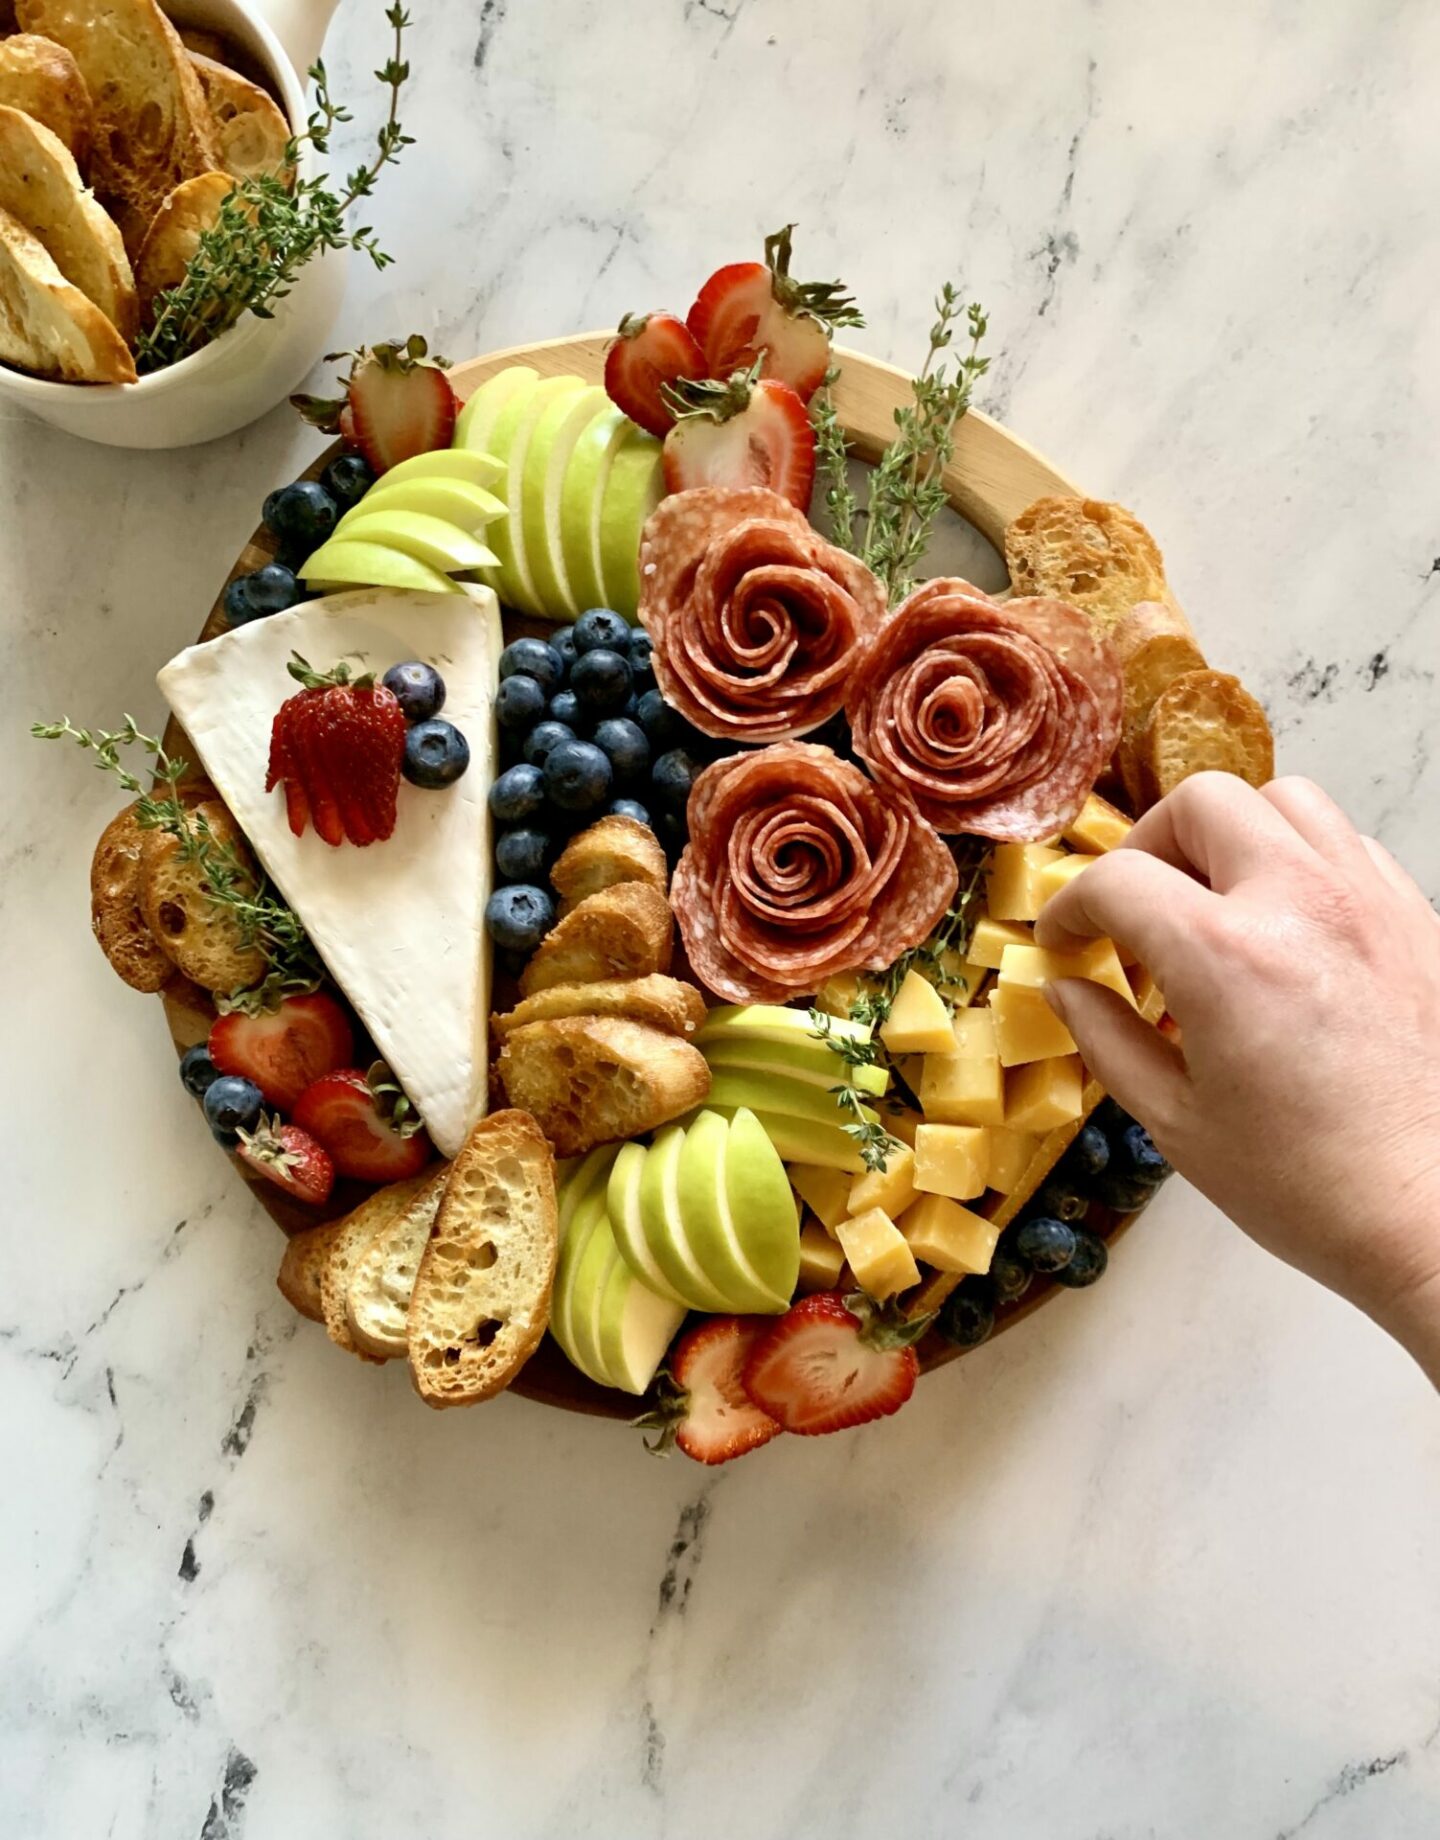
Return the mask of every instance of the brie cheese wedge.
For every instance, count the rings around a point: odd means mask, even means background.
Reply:
[[[311,601],[186,649],[159,672],[158,685],[267,873],[293,909],[444,1155],[453,1157],[486,1107],[491,963],[483,916],[493,880],[487,799],[496,753],[494,702],[502,637],[498,603],[490,589],[468,585],[460,595],[361,589]],[[463,732],[472,751],[468,771],[448,788],[425,791],[401,780],[394,834],[366,847],[327,845],[310,827],[297,839],[288,826],[283,789],[265,790],[272,721],[281,704],[299,688],[285,667],[295,651],[321,671],[343,659],[379,677],[395,663],[416,659],[434,664],[447,685],[442,714]]]

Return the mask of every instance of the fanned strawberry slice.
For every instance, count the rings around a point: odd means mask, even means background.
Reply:
[[[815,471],[815,433],[800,397],[786,383],[760,378],[758,361],[749,371],[738,371],[725,382],[680,382],[667,393],[679,416],[664,441],[663,464],[666,489],[672,493],[705,486],[736,488],[762,485],[780,494],[803,511],[808,511]]]
[[[291,831],[302,836],[307,817],[325,842],[335,847],[345,841],[361,846],[388,838],[394,830],[406,734],[405,718],[394,693],[368,675],[352,680],[344,662],[328,673],[317,673],[297,653],[287,668],[304,687],[284,702],[273,723],[266,789],[283,782]]]
[[[773,1317],[728,1315],[708,1318],[682,1336],[672,1349],[658,1408],[638,1421],[642,1428],[659,1432],[658,1450],[672,1444],[696,1461],[712,1465],[726,1462],[772,1440],[782,1428],[746,1396],[741,1375],[753,1351],[774,1326]]]
[[[603,382],[612,402],[642,429],[663,439],[675,418],[664,397],[663,388],[683,380],[698,380],[708,375],[705,357],[684,322],[666,311],[625,316],[607,352]]]
[[[819,1435],[855,1426],[897,1411],[911,1397],[919,1370],[914,1344],[928,1325],[928,1318],[907,1320],[894,1309],[880,1309],[862,1294],[843,1295],[837,1291],[808,1296],[792,1306],[753,1350],[743,1373],[743,1389],[754,1404],[777,1421],[784,1430],[800,1435]]]

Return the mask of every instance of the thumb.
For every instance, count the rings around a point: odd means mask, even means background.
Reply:
[[[1065,977],[1046,987],[1046,997],[1071,1032],[1088,1069],[1125,1110],[1142,1121],[1158,1116],[1176,1116],[1183,1106],[1182,1093],[1187,1077],[1181,1049],[1165,1038],[1114,991],[1087,980]]]

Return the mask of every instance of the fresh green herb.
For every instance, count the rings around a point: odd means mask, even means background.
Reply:
[[[839,374],[838,367],[831,365],[811,406],[816,439],[816,466],[830,520],[833,543],[856,554],[855,525],[857,501],[848,476],[849,452],[844,431],[835,407],[833,385]]]
[[[961,885],[955,901],[933,933],[927,939],[904,953],[860,993],[850,1007],[850,1019],[867,1024],[876,1032],[888,1018],[897,993],[909,972],[915,969],[935,984],[951,1009],[958,1007],[956,1000],[945,996],[945,985],[952,981],[945,961],[947,954],[963,953],[973,929],[987,856],[979,851],[961,864]]]
[[[136,820],[143,829],[161,829],[178,839],[181,861],[199,865],[209,901],[232,920],[242,947],[260,951],[271,970],[258,990],[228,997],[226,1006],[251,1008],[283,993],[315,989],[323,975],[322,963],[294,913],[232,845],[217,838],[203,813],[185,809],[178,789],[188,770],[186,761],[169,758],[159,739],[143,734],[128,714],[120,731],[78,729],[66,717],[57,723],[32,725],[32,735],[46,740],[69,739],[93,754],[96,767],[113,774],[124,790],[136,797]],[[149,788],[123,762],[120,751],[135,745],[154,759],[154,778]]]
[[[852,1083],[844,1082],[828,1089],[841,1112],[849,1115],[852,1121],[840,1127],[857,1143],[865,1169],[882,1172],[887,1166],[889,1154],[901,1145],[874,1117],[868,1100]],[[882,1065],[878,1045],[873,1039],[859,1040],[833,1033],[833,1017],[814,1006],[809,1011],[812,1035],[827,1045],[847,1068]]]
[[[281,170],[240,180],[221,205],[216,222],[203,232],[181,282],[156,297],[153,322],[136,343],[136,366],[143,374],[170,365],[206,346],[236,324],[246,311],[267,319],[292,287],[300,269],[317,254],[349,246],[365,252],[379,269],[390,263],[369,226],[348,229],[346,219],[353,205],[372,194],[380,169],[393,162],[414,139],[402,131],[398,118],[399,94],[411,71],[399,54],[410,16],[396,3],[384,15],[395,33],[392,54],[374,76],[389,92],[389,105],[373,157],[350,174],[338,195],[328,174],[301,180],[295,166],[302,148],[307,145],[324,155],[334,128],[352,119],[350,112],[332,98],[323,61],[310,68],[315,103],[304,131],[289,140]]]

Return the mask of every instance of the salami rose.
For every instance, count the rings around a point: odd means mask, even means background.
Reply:
[[[882,969],[931,933],[953,901],[959,877],[949,849],[906,799],[895,797],[824,747],[792,742],[723,759],[703,771],[692,788],[687,810],[690,838],[672,879],[671,900],[693,969],[709,990],[734,1001],[776,1001],[812,992],[829,976],[848,969]]]
[[[841,709],[857,649],[881,623],[886,604],[876,577],[855,558],[822,540],[789,502],[764,488],[698,488],[664,498],[645,526],[641,541],[639,619],[654,639],[654,667],[660,691],[696,728],[711,736],[758,744],[792,738],[819,727]]]
[[[912,801],[941,833],[966,832],[1001,840],[1034,841],[1053,835],[1073,819],[1114,749],[1121,722],[1123,675],[1117,652],[1079,610],[1054,600],[1024,599],[998,603],[960,579],[936,579],[912,592],[875,636],[856,669],[846,704],[856,750],[879,781]]]

